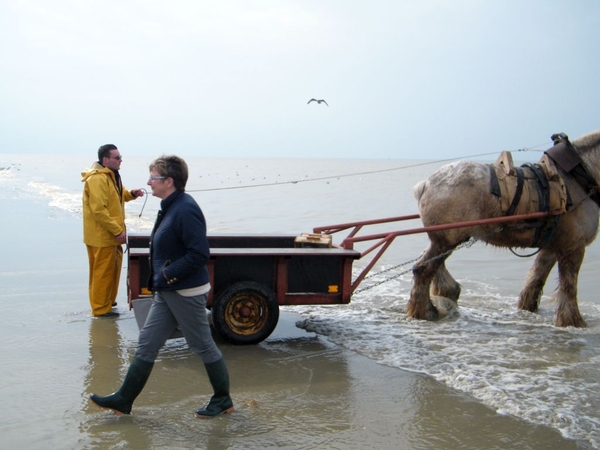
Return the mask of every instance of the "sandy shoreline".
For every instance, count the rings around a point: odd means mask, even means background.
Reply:
[[[384,366],[296,327],[294,323],[302,317],[294,312],[283,311],[278,327],[270,338],[256,346],[232,346],[216,338],[229,365],[236,412],[209,422],[194,420],[192,411],[209,397],[210,389],[200,362],[187,350],[184,340],[170,340],[161,354],[147,387],[136,402],[132,416],[119,418],[86,405],[83,429],[90,442],[115,443],[125,441],[150,448],[275,448],[391,448],[422,448],[455,449],[457,440],[466,448],[577,448],[574,442],[563,439],[557,432],[498,414],[463,394],[451,390],[428,377]],[[98,347],[99,354],[115,348],[115,336],[121,336],[121,346],[129,356],[134,349],[137,327],[129,312],[113,324],[94,319],[90,348]],[[115,366],[125,370],[127,361],[113,353],[111,363],[95,355],[97,363],[88,373],[85,394],[94,391],[110,392],[117,387],[120,379]]]
[[[135,404],[133,416],[119,418],[90,406],[85,397],[92,392],[107,394],[117,388],[136,345],[137,327],[133,314],[125,305],[125,286],[123,281],[119,298],[121,317],[117,320],[90,318],[87,300],[87,269],[79,219],[64,217],[49,218],[50,209],[2,199],[3,209],[13,211],[12,220],[3,224],[4,236],[20,236],[4,240],[4,254],[14,260],[0,264],[0,275],[6,294],[1,307],[4,318],[0,333],[5,346],[3,368],[0,377],[4,402],[0,414],[0,432],[7,448],[163,448],[262,449],[267,448],[340,449],[363,448],[437,449],[474,448],[578,448],[575,442],[562,438],[558,432],[498,414],[463,394],[453,391],[425,376],[384,366],[294,326],[301,316],[284,308],[277,328],[270,338],[257,346],[233,346],[218,340],[230,369],[235,414],[201,422],[191,414],[210,396],[210,388],[200,360],[189,352],[183,340],[170,340],[159,358],[147,386]],[[33,427],[31,415],[42,414]]]

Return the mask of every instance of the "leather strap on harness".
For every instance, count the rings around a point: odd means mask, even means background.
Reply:
[[[525,163],[522,167],[528,167],[532,172],[535,176],[537,180],[536,187],[538,193],[539,205],[539,210],[547,212],[549,211],[549,187],[548,180],[543,171],[538,164]]]
[[[526,163],[522,166],[529,168],[535,176],[537,180],[535,184],[538,193],[539,205],[539,210],[542,211],[549,212],[550,208],[549,189],[548,179],[539,165],[537,164]],[[536,247],[541,247],[544,245],[551,235],[558,222],[556,215],[555,217],[545,220],[541,226],[536,227],[533,246]]]
[[[490,182],[491,186],[490,187],[491,193],[497,197],[501,197],[501,191],[497,175],[493,165],[491,164],[487,167],[489,167],[490,177]]]
[[[515,194],[512,202],[506,213],[507,216],[513,215],[518,205],[522,195],[524,182],[524,175],[523,170],[519,167],[515,167],[516,172],[517,176],[517,186]]]

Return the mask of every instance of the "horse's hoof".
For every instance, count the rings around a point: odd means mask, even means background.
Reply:
[[[433,321],[439,319],[439,314],[437,309],[430,302],[427,308],[417,308],[409,302],[407,309],[407,316],[419,320],[424,320]]]
[[[438,314],[438,318],[455,317],[459,314],[458,310],[458,306],[457,302],[452,299],[446,297],[436,296],[432,296],[431,301]]]
[[[558,315],[555,320],[556,326],[561,327],[568,327],[570,326],[578,328],[583,328],[588,327],[584,319],[580,315],[576,317],[565,317]]]

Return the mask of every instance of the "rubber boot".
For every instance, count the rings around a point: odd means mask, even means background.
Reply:
[[[232,400],[229,394],[229,376],[223,357],[219,360],[205,365],[209,380],[214,390],[214,394],[207,405],[196,411],[196,417],[201,418],[211,417],[226,413],[232,412],[234,409]]]
[[[120,389],[111,395],[102,397],[95,394],[90,395],[89,400],[101,408],[112,410],[116,415],[130,414],[133,402],[141,392],[145,385],[153,368],[154,363],[147,362],[135,357],[134,357],[131,363],[126,376]]]

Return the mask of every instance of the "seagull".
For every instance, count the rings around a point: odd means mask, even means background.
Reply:
[[[327,102],[323,99],[319,99],[311,98],[308,102],[307,104],[309,104],[314,101],[315,101],[319,104],[324,103],[328,106]]]

